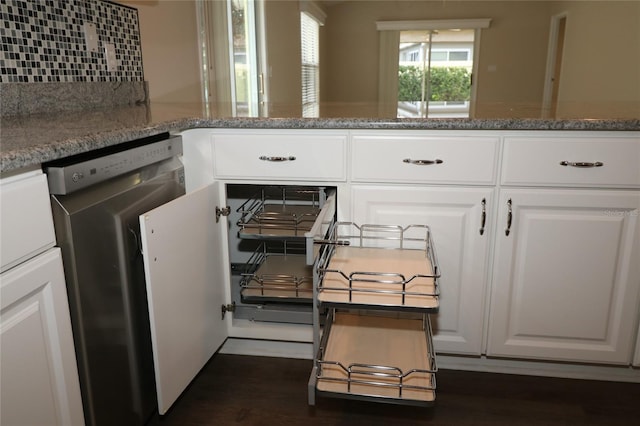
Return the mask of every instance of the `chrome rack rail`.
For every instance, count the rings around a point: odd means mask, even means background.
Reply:
[[[433,350],[431,325],[429,315],[423,313],[422,318],[424,335],[427,351],[424,355],[428,368],[402,368],[392,365],[377,365],[368,363],[354,362],[345,363],[341,360],[325,359],[327,348],[329,344],[336,313],[335,309],[331,309],[327,314],[323,334],[315,361],[315,382],[318,386],[318,393],[330,396],[337,396],[370,401],[381,400],[397,404],[431,406],[435,400],[436,380],[435,375],[437,371],[436,356]],[[321,390],[323,382],[328,384],[325,388],[331,390]],[[329,368],[333,370],[328,373]],[[415,382],[422,384],[411,384]]]
[[[242,299],[247,303],[256,302],[260,303],[269,301],[288,302],[308,302],[313,297],[312,290],[313,277],[311,267],[305,264],[304,244],[284,241],[279,244],[264,241],[260,244],[250,257],[245,265],[240,283]],[[292,273],[281,273],[282,270],[294,272]]]
[[[318,297],[322,302],[336,305],[355,303],[374,306],[378,309],[387,307],[392,310],[401,307],[436,312],[439,305],[439,282],[440,272],[429,226],[422,225],[411,225],[406,227],[382,225],[365,225],[359,226],[350,222],[336,222],[329,232],[329,236],[319,252],[316,272],[318,276],[317,285]],[[384,250],[401,250],[424,253],[424,264],[419,273],[394,270],[345,270],[344,262],[336,262],[341,268],[333,266],[332,259],[343,250],[356,250],[365,248],[372,248],[372,264],[376,267],[392,254]],[[342,247],[349,242],[349,248]],[[388,301],[385,296],[392,297]]]
[[[237,224],[240,229],[239,234],[244,237],[293,236],[302,236],[310,230],[326,199],[324,188],[320,188],[316,190],[294,187],[283,187],[272,186],[263,188],[251,198],[245,201],[236,211],[241,214]]]

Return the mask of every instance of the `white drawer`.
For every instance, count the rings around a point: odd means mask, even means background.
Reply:
[[[500,181],[505,185],[577,186],[594,187],[640,187],[640,134],[632,135],[588,136],[513,137],[505,138],[502,176]]]
[[[354,135],[352,143],[352,177],[354,181],[438,183],[462,183],[474,185],[487,185],[495,183],[496,175],[499,139],[494,137],[470,136],[446,136],[430,135],[426,136],[414,135],[395,134],[391,135]]]
[[[1,265],[0,270],[4,271],[46,250],[55,245],[55,236],[47,183],[45,175],[39,172],[30,172],[24,175],[19,175],[0,180],[0,227],[2,231],[0,235],[0,247]]]
[[[218,178],[319,181],[342,181],[346,179],[346,133],[334,133],[322,134],[306,132],[282,132],[246,133],[237,130],[232,133],[213,134],[213,149],[214,175]]]

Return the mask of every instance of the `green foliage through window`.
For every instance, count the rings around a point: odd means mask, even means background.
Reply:
[[[463,67],[431,67],[431,83],[429,101],[470,101],[471,75],[467,69]],[[420,67],[414,66],[399,66],[398,100],[410,102],[419,101],[422,99],[422,71]]]

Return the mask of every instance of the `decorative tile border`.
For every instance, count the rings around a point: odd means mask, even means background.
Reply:
[[[67,82],[93,82],[144,81],[140,39],[138,13],[136,9],[103,0],[3,0],[0,4],[0,82],[8,83]],[[95,25],[98,38],[98,49],[93,53],[86,48],[83,25],[87,21]],[[114,71],[108,71],[105,50],[105,44],[114,44],[118,68]]]

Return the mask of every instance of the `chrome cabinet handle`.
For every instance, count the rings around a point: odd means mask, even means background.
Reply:
[[[507,223],[507,227],[505,230],[505,235],[509,237],[511,230],[510,230],[512,223],[512,200],[508,198],[507,204],[508,208]]]
[[[560,165],[564,166],[568,166],[580,168],[585,168],[602,167],[604,164],[601,162],[576,162],[562,161],[561,160]]]
[[[260,156],[259,159],[264,161],[277,162],[293,161],[296,160],[296,156],[289,156],[285,157],[281,156]]]
[[[479,230],[480,235],[483,235],[485,230],[486,218],[486,200],[484,197],[481,202],[482,207],[481,222],[481,226]]]
[[[412,160],[409,158],[407,158],[402,161],[405,163],[417,165],[427,165],[442,164],[443,160],[439,159],[431,160]]]

